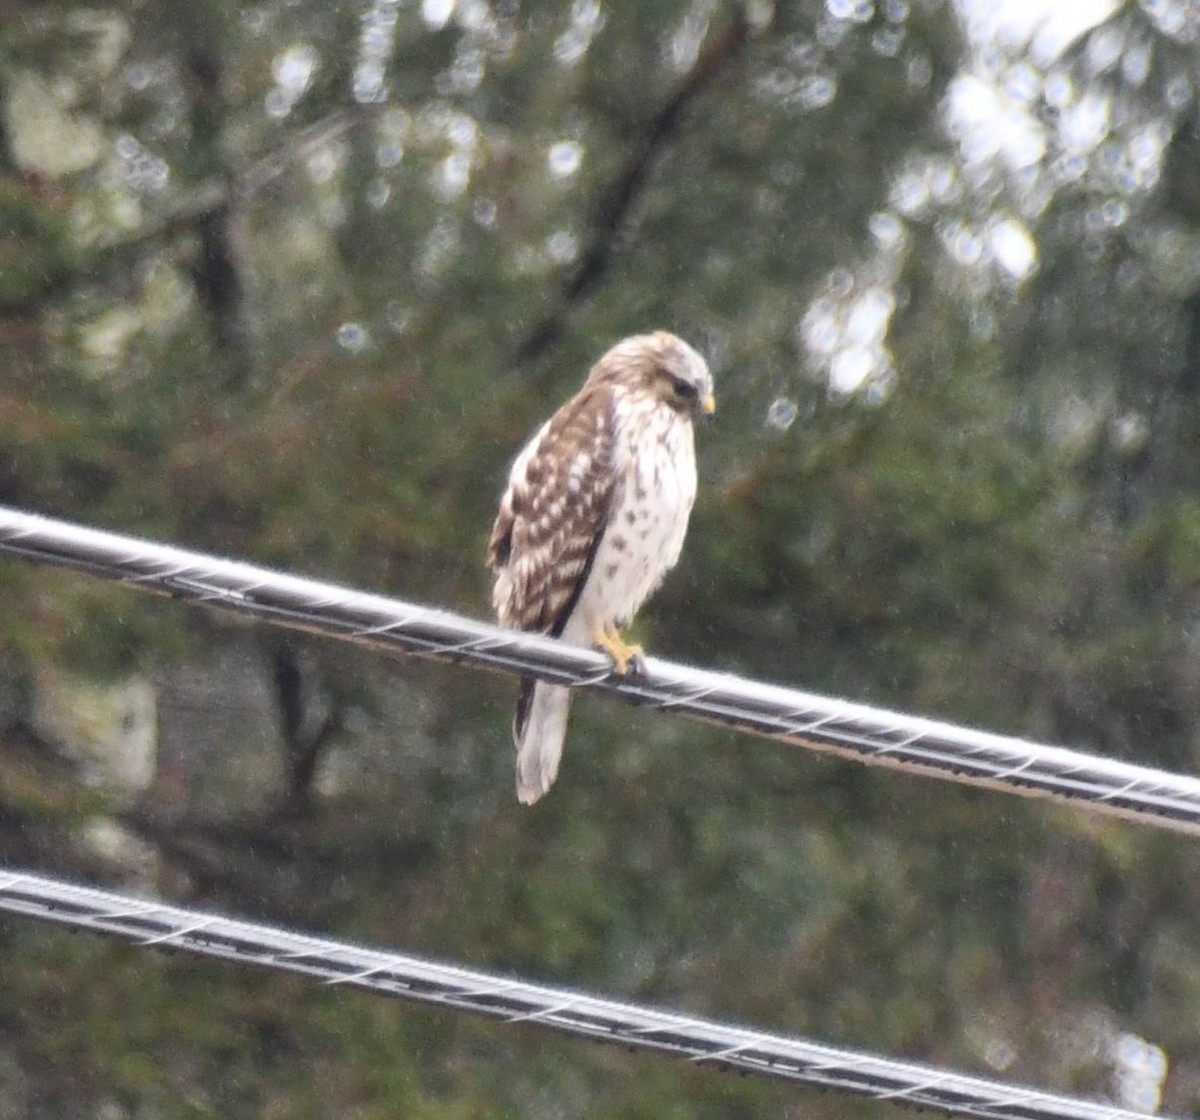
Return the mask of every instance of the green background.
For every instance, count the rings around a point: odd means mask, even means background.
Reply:
[[[700,492],[682,562],[642,615],[636,633],[656,655],[1192,773],[1200,712],[1200,158],[1195,7],[1125,3],[1068,42],[988,26],[987,10],[921,0],[364,3],[115,0],[106,6],[0,0],[0,503],[487,617],[484,546],[509,461],[617,337],[660,326],[679,332],[710,358],[720,412],[698,435]],[[592,697],[576,701],[560,781],[533,810],[512,797],[511,680],[290,636],[73,574],[0,561],[0,857],[7,863],[341,937],[1088,1096],[1194,1113],[1200,1091],[1200,904],[1195,841],[1074,810],[863,767]],[[16,919],[0,919],[0,1115],[19,1118],[296,1117],[892,1117],[896,1109],[204,962],[154,954]]]

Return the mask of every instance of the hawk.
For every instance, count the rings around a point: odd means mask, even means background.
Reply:
[[[625,642],[619,633],[678,560],[697,488],[692,419],[715,410],[712,381],[706,362],[692,347],[671,333],[659,331],[619,341],[592,367],[583,386],[536,433],[514,461],[488,546],[487,560],[496,573],[492,600],[501,625],[550,635],[578,645],[595,645],[608,653],[618,674],[627,675],[643,651]],[[568,687],[522,678],[513,725],[518,800],[530,805],[546,793],[556,777],[566,729],[570,695]]]

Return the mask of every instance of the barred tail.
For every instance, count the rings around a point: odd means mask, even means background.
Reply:
[[[549,790],[556,777],[564,743],[571,697],[569,688],[522,678],[513,725],[513,736],[517,751],[516,766],[516,789],[518,800],[525,805],[534,803]]]

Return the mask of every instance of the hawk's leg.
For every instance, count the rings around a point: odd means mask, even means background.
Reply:
[[[607,652],[612,659],[616,674],[623,677],[631,675],[641,675],[645,669],[643,657],[644,651],[640,645],[626,643],[621,636],[619,630],[612,626],[598,625],[593,628],[593,640],[595,645]]]

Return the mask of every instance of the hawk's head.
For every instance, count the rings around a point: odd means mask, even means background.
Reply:
[[[636,392],[650,396],[678,412],[691,416],[711,414],[715,409],[712,378],[706,362],[696,350],[672,333],[660,330],[647,335],[632,336],[618,343],[603,356],[590,373],[589,381],[621,384]]]

